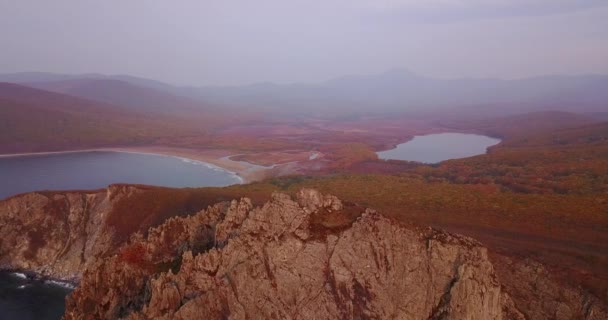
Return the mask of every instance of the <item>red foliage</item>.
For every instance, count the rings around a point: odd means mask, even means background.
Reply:
[[[143,245],[139,243],[135,243],[122,248],[122,249],[119,253],[119,259],[127,263],[135,266],[142,267],[148,265],[148,261],[146,259],[146,249]]]

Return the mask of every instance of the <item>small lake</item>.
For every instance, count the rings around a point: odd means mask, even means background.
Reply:
[[[481,135],[456,133],[440,133],[421,136],[416,136],[410,141],[398,145],[395,149],[379,152],[377,153],[380,159],[388,159],[414,161],[425,163],[437,163],[446,160],[464,158],[486,153],[488,147],[498,144],[502,140]]]
[[[102,151],[89,151],[85,152],[60,153],[7,157],[0,157],[0,200],[12,195],[27,192],[45,190],[95,189],[102,188],[114,183],[123,183],[142,184],[172,187],[188,187],[225,186],[240,183],[240,178],[234,174],[212,165],[203,162],[171,156],[122,152]]]
[[[84,152],[61,153],[0,157],[0,200],[13,195],[26,192],[45,190],[94,189],[102,188],[114,183],[128,183],[175,187],[225,186],[243,182],[237,175],[206,163],[177,157],[159,155],[104,151],[88,151]],[[27,279],[21,274],[0,271],[0,319],[60,319],[64,309],[64,299],[71,290],[49,282]]]

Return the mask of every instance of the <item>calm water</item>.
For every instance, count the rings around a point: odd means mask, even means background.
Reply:
[[[104,151],[92,151],[89,152],[66,153],[12,157],[0,157],[0,199],[20,193],[34,191],[49,190],[90,189],[102,188],[114,183],[130,183],[177,187],[224,186],[239,183],[240,179],[236,176],[221,169],[202,162],[168,156]]]
[[[498,144],[501,140],[481,135],[454,133],[441,133],[422,136],[416,136],[410,141],[399,145],[394,149],[377,153],[381,159],[389,159],[415,161],[426,163],[437,163],[445,160],[452,159],[464,158],[486,153],[486,149],[491,146]]]
[[[0,272],[0,319],[5,320],[30,320],[47,319],[60,319],[64,310],[64,301],[66,296],[71,290],[58,285],[38,280],[26,279],[22,276],[14,273]]]
[[[176,187],[223,186],[242,182],[237,176],[221,169],[201,162],[169,156],[100,151],[9,157],[0,157],[0,200],[19,193],[42,190],[92,189],[101,188],[113,183],[132,183]],[[43,319],[60,319],[64,309],[64,300],[70,290],[50,283],[22,278],[13,273],[0,272],[0,320]]]

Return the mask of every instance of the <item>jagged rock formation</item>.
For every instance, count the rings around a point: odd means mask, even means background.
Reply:
[[[566,285],[547,270],[545,266],[535,261],[528,259],[516,259],[500,255],[493,255],[492,259],[497,271],[502,277],[503,288],[507,291],[520,310],[524,312],[527,319],[608,319],[606,308],[607,301],[602,302],[597,298],[584,290]]]
[[[79,288],[69,297],[65,319],[106,318],[147,319],[212,319],[229,317],[233,319],[267,318],[286,319],[362,319],[366,318],[429,319],[524,319],[503,290],[487,257],[486,249],[472,239],[448,234],[437,230],[408,227],[386,218],[371,210],[343,203],[335,197],[322,195],[313,190],[301,190],[297,203],[284,194],[274,194],[271,201],[259,208],[253,208],[249,199],[216,205],[191,217],[170,219],[164,224],[149,231],[147,238],[137,234],[118,254],[107,260],[99,261],[85,273]]]
[[[160,214],[147,211],[168,200],[153,201],[151,206],[132,206],[157,197],[156,189],[136,186],[116,185],[101,191],[36,193],[21,195],[0,202],[0,267],[33,271],[51,277],[81,281],[79,286],[68,299],[65,319],[213,319],[217,318],[354,319],[379,318],[417,319],[608,319],[606,304],[582,289],[566,286],[542,265],[531,260],[492,254],[490,261],[485,248],[472,239],[435,230],[408,225],[388,219],[373,211],[309,189],[300,190],[295,201],[285,194],[274,194],[270,202],[255,208],[249,199],[219,203],[190,216],[165,218],[176,213],[172,209]],[[124,217],[127,226],[112,221],[111,217]],[[145,217],[142,221],[133,221],[133,216]]]
[[[4,268],[27,270],[46,276],[67,280],[78,280],[86,266],[113,250],[115,245],[112,241],[113,232],[105,222],[108,215],[116,202],[139,191],[136,187],[116,185],[102,191],[53,193],[30,193],[8,199],[0,203],[0,266]]]

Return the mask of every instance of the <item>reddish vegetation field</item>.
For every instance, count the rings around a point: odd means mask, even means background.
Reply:
[[[492,149],[489,154],[465,159],[447,161],[437,165],[424,165],[410,162],[377,160],[374,153],[378,145],[392,141],[381,133],[368,133],[358,142],[361,132],[350,132],[339,137],[346,138],[344,144],[328,140],[316,150],[323,152],[323,157],[294,166],[293,171],[308,174],[272,179],[252,184],[225,188],[208,188],[185,191],[198,207],[215,201],[246,195],[259,204],[275,189],[293,194],[302,187],[312,187],[358,204],[375,208],[384,213],[403,221],[435,226],[477,238],[496,252],[522,258],[531,258],[545,263],[561,280],[575,286],[580,285],[605,300],[608,296],[608,130],[607,123],[588,124],[576,117],[557,126],[539,126],[534,115],[531,121],[518,121],[519,129],[515,131],[508,130],[499,122],[475,130],[476,123],[463,125],[458,130],[491,133],[504,139],[502,143]],[[264,163],[264,159],[285,159],[280,152],[265,152],[240,156],[242,160]],[[278,167],[272,170],[272,174],[285,174]],[[293,148],[284,154],[299,155]],[[160,214],[158,222],[172,210]],[[548,121],[553,121],[550,114],[545,116]]]
[[[387,149],[416,135],[445,130],[426,119],[415,119],[401,115],[379,116],[351,116],[343,118],[324,116],[299,116],[288,114],[264,114],[245,111],[224,110],[149,89],[145,89],[114,81],[93,81],[99,88],[99,92],[89,90],[93,83],[60,83],[58,88],[52,87],[53,92],[7,83],[0,83],[0,153],[18,153],[68,150],[107,147],[162,147],[185,148],[196,150],[226,150],[228,154],[242,155],[240,159],[267,166],[273,164],[307,160],[313,150],[329,155],[326,160],[337,163],[332,167],[340,167],[369,158],[372,150]],[[299,172],[293,165],[288,168],[281,168],[280,174]],[[325,167],[326,162],[317,161],[311,168]]]
[[[465,159],[446,161],[438,165],[425,165],[411,162],[378,160],[374,152],[375,146],[391,140],[382,134],[367,133],[368,140],[355,141],[361,132],[344,134],[345,144],[328,141],[315,149],[323,154],[318,159],[277,167],[268,172],[277,175],[286,174],[282,167],[305,174],[271,179],[251,184],[220,188],[186,189],[153,189],[140,195],[141,199],[119,205],[110,220],[125,236],[145,226],[156,225],[172,215],[190,214],[218,201],[247,196],[258,204],[267,200],[270,193],[277,190],[294,194],[302,187],[312,187],[364,206],[371,207],[400,220],[425,226],[430,225],[474,237],[497,252],[521,258],[532,258],[546,264],[561,280],[575,286],[581,285],[599,297],[608,298],[608,127],[606,123],[581,125],[576,119],[573,126],[540,128],[536,121],[520,122],[520,131],[502,131],[500,122],[477,132],[499,132],[504,141],[487,154]],[[262,164],[302,159],[311,153],[297,150],[295,142],[289,150],[281,151],[252,152],[235,158]],[[461,131],[473,131],[470,124]]]
[[[136,114],[110,108],[100,112],[105,105],[87,102],[88,115],[74,111],[63,97],[39,93],[40,97],[29,95],[27,88],[22,95],[3,100],[0,119],[0,152],[46,151],[96,147],[160,146],[196,150],[215,150],[216,154],[233,155],[231,159],[266,166],[281,164],[257,176],[270,180],[225,188],[186,189],[182,190],[152,188],[134,200],[119,204],[108,220],[124,238],[133,232],[160,223],[170,216],[191,214],[215,202],[246,196],[259,203],[267,199],[271,191],[278,190],[294,193],[301,187],[314,187],[360,205],[373,207],[395,218],[424,225],[433,225],[477,238],[496,251],[540,260],[548,265],[566,281],[582,285],[604,299],[608,294],[608,125],[580,115],[560,112],[539,113],[492,119],[463,120],[459,118],[436,120],[439,115],[417,118],[395,115],[340,118],[240,115],[216,113],[206,119],[190,117],[185,111],[174,116],[148,115],[140,119]],[[446,131],[482,133],[502,138],[504,142],[490,149],[489,154],[432,165],[401,161],[379,160],[374,152],[388,149],[417,135]],[[52,101],[50,107],[40,101]],[[39,116],[25,117],[25,112]],[[90,114],[104,115],[91,118]]]

